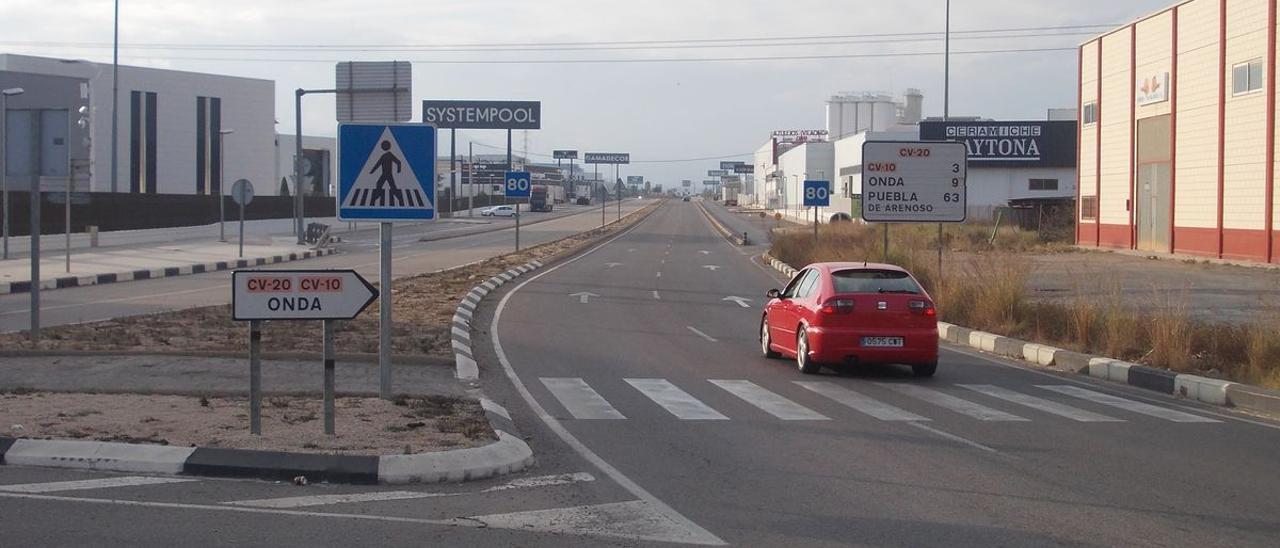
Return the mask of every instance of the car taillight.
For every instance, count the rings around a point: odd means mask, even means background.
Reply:
[[[853,312],[854,308],[854,300],[850,299],[832,299],[824,303],[821,310],[824,314],[849,314]]]
[[[914,314],[930,317],[936,317],[936,308],[932,302],[917,300],[909,301],[909,309]]]

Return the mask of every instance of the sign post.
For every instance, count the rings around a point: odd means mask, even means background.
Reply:
[[[818,235],[819,216],[818,211],[818,207],[828,207],[830,204],[830,181],[824,180],[805,180],[803,183],[803,205],[807,207],[812,207],[814,216],[814,240],[817,241]]]
[[[520,209],[521,199],[526,199],[530,197],[531,193],[531,177],[529,172],[525,171],[507,171],[504,178],[504,193],[506,198],[516,198],[515,205],[515,247],[516,251],[520,251]]]
[[[862,216],[865,221],[885,223],[884,252],[886,262],[888,257],[888,222],[962,223],[966,218],[966,180],[968,152],[965,144],[958,142],[914,141],[869,141],[863,144],[863,201]]]
[[[240,216],[239,223],[239,257],[244,258],[244,232],[245,206],[249,204],[254,198],[254,191],[252,183],[246,179],[239,179],[233,184],[232,191],[232,199],[238,204]]]
[[[379,296],[379,291],[353,270],[237,270],[232,273],[232,305],[233,321],[250,321],[250,428],[253,435],[261,434],[261,321],[266,320],[323,320],[324,402],[324,428],[326,434],[334,434],[334,321],[353,319]]]
[[[615,166],[615,184],[618,177],[617,166],[630,163],[629,153],[599,153],[585,152],[583,163],[592,164],[596,164],[597,180],[598,174],[599,164],[611,164]],[[608,195],[608,191],[607,186],[601,184],[601,210],[602,228],[605,224],[605,202]],[[619,200],[618,209],[619,220],[620,214],[621,204]],[[619,188],[617,198],[621,201],[621,193]]]
[[[391,286],[392,254],[392,221],[432,220],[436,218],[435,162],[437,135],[435,127],[421,124],[381,124],[340,124],[338,134],[339,164],[339,184],[336,198],[338,219],[344,221],[375,221],[380,223],[380,282],[381,286],[379,353],[380,375],[380,398],[392,398],[391,330],[392,320]]]

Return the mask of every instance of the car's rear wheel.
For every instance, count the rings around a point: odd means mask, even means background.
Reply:
[[[760,337],[762,355],[766,358],[772,359],[780,357],[780,354],[772,349],[772,343],[768,325],[767,317],[762,319]]]
[[[935,361],[930,363],[922,364],[916,364],[912,365],[913,374],[917,377],[925,378],[934,376],[937,369],[937,364]]]
[[[809,348],[807,333],[802,327],[797,335],[796,358],[797,366],[800,372],[804,374],[817,374],[821,367],[808,356]]]

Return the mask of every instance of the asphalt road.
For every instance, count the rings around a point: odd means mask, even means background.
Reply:
[[[1274,473],[1280,424],[1124,387],[1041,371],[947,347],[936,379],[915,380],[905,368],[881,367],[813,377],[800,375],[789,361],[763,359],[755,335],[763,292],[783,282],[713,233],[695,203],[669,202],[638,226],[590,252],[502,289],[477,312],[474,344],[485,394],[507,407],[538,458],[534,468],[514,477],[458,485],[357,487],[201,479],[157,484],[128,475],[0,466],[0,517],[7,544],[276,545],[423,544],[457,546],[629,546],[680,543],[762,546],[1272,546],[1280,535],[1280,477]]]
[[[99,320],[230,302],[230,276],[227,271],[204,274],[45,291],[41,293],[41,322],[44,327]],[[427,223],[399,226],[393,233],[393,270],[396,277],[414,275],[478,261],[514,250],[514,220],[476,217],[472,219],[463,218],[458,222]],[[347,232],[340,228],[336,233],[344,238],[335,255],[303,261],[270,265],[262,268],[353,268],[372,281],[378,278],[378,230],[363,222],[359,231]],[[549,213],[527,213],[522,217],[521,246],[526,247],[559,239],[600,226],[599,206],[562,206]],[[0,332],[13,332],[29,329],[29,299],[28,294],[0,295]],[[638,200],[624,201],[623,215],[649,202]],[[617,216],[616,201],[608,204],[606,219],[612,222]]]

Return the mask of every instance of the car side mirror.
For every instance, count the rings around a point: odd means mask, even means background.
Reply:
[[[776,299],[781,298],[781,291],[777,289],[771,289],[766,292],[766,297]]]

